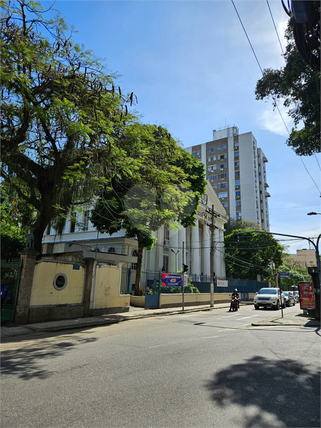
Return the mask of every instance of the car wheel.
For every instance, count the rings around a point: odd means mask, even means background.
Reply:
[[[278,310],[280,309],[280,303],[278,299],[276,306],[275,304],[275,309]]]
[[[258,305],[254,305],[256,311],[257,309],[258,311],[259,307]]]

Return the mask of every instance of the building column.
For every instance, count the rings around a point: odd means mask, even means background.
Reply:
[[[178,241],[178,232],[176,229],[175,231],[171,230],[169,232],[169,269],[168,269],[170,273],[176,272],[177,266],[177,255],[175,254],[179,248]],[[171,251],[172,247],[175,252],[175,253]]]
[[[202,250],[202,262],[203,260],[202,269],[203,275],[207,275],[210,279],[210,265],[211,237],[210,230],[205,221],[203,224],[203,229]]]
[[[198,277],[200,274],[200,254],[199,225],[199,221],[197,218],[196,222],[196,226],[192,226],[191,247],[191,273],[192,275],[196,275]]]

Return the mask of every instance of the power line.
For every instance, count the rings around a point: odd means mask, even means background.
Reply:
[[[263,76],[264,76],[263,70],[257,56],[249,37],[247,33],[244,25],[236,7],[234,0],[231,0],[232,3],[240,22],[242,27],[250,46],[258,65]],[[283,117],[279,108],[277,104],[276,97],[272,96],[273,101],[285,127],[287,131],[288,135],[290,135],[290,132]],[[302,159],[302,157],[300,157],[302,163],[305,169],[313,182],[317,188],[320,195],[321,197],[321,191],[320,189],[311,175],[307,168]],[[274,25],[281,48],[283,54],[283,49],[281,44],[275,24],[273,16],[269,5],[268,0],[267,1],[267,2]]]

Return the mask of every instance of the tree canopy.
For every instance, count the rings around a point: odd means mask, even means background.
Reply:
[[[287,143],[288,146],[292,147],[297,155],[311,155],[321,151],[320,142],[320,71],[312,69],[304,60],[300,54],[295,44],[291,24],[289,23],[285,34],[287,41],[286,50],[284,56],[287,65],[279,70],[265,69],[263,73],[263,77],[257,82],[255,93],[258,100],[262,100],[269,97],[273,99],[274,108],[281,98],[283,101],[283,105],[288,109],[288,114],[294,121],[295,126],[291,131]]]
[[[274,270],[278,268],[282,263],[283,252],[283,248],[271,234],[266,233],[256,233],[250,229],[239,229],[230,234],[225,237],[225,251],[226,273],[227,277],[235,278],[256,280],[259,274],[263,280],[274,280]],[[238,243],[235,239],[235,232],[244,232],[238,236]]]
[[[206,185],[204,167],[196,159],[181,148],[177,144],[165,128],[137,123],[127,128],[122,137],[122,146],[136,161],[131,175],[116,174],[112,177],[109,184],[100,196],[92,213],[91,220],[96,227],[112,234],[124,228],[127,237],[137,238],[138,250],[138,255],[135,286],[135,294],[139,294],[139,285],[141,272],[143,249],[150,250],[155,242],[153,232],[160,228],[166,221],[180,222],[184,227],[194,224],[196,212],[200,198],[205,191]]]
[[[74,43],[66,24],[59,16],[54,20],[47,20],[41,14],[42,7],[38,3],[25,0],[16,0],[9,2],[1,1],[1,74],[2,94],[1,127],[2,152],[1,175],[19,195],[25,201],[34,207],[36,214],[34,225],[35,249],[41,253],[41,241],[45,229],[52,219],[63,218],[73,204],[88,201],[102,182],[101,177],[119,170],[126,171],[128,160],[118,142],[126,124],[133,119],[127,112],[127,105],[132,104],[135,98],[132,93],[125,96],[115,84],[116,75],[106,73],[102,64],[94,58],[93,54]]]

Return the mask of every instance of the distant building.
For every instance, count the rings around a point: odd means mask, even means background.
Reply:
[[[296,251],[296,254],[291,254],[287,256],[287,259],[290,259],[293,268],[297,268],[306,269],[310,266],[317,266],[316,258],[316,254],[314,249],[302,249]]]
[[[268,199],[270,195],[268,191],[268,186],[266,178],[266,170],[265,165],[268,161],[261,149],[257,147],[257,141],[251,132],[239,134],[239,129],[235,126],[216,131],[213,131],[213,139],[205,143],[192,146],[185,149],[206,166],[207,179],[213,187],[228,215],[232,218],[245,220],[257,223],[259,229],[269,230],[270,226],[269,222]]]

